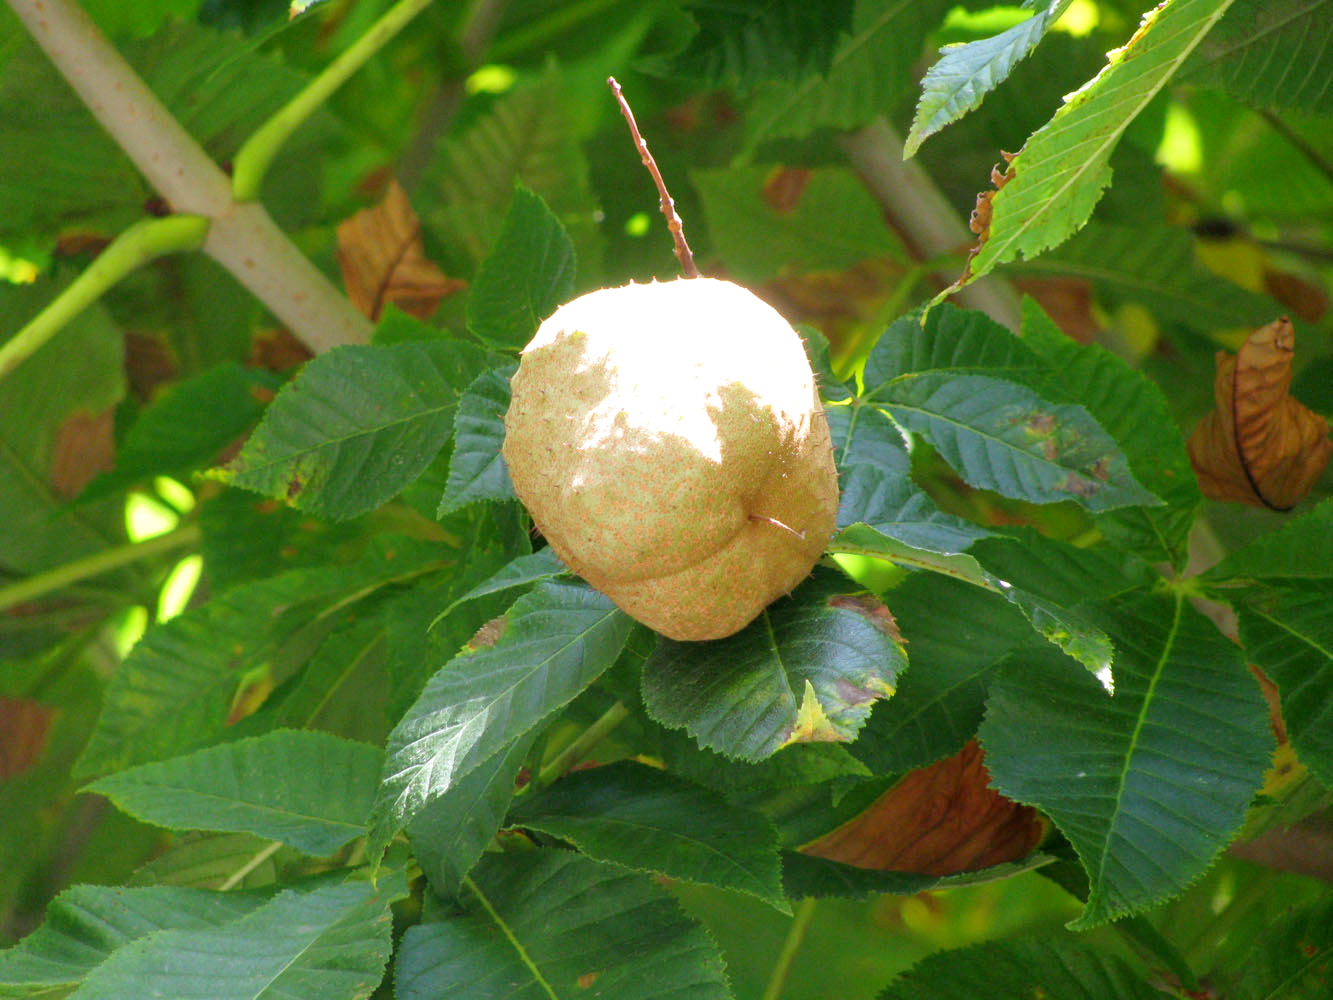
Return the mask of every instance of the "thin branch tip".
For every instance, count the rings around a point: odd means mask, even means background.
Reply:
[[[632,111],[615,76],[609,76],[606,81],[614,96],[627,123],[643,164],[649,170],[659,194],[659,205],[673,239],[675,253],[686,278],[698,278],[700,273],[694,261],[692,252],[684,235],[683,222],[675,209],[675,203],[668,191],[659,169],[638,127]]]

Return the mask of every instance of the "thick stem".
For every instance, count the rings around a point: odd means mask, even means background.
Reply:
[[[228,213],[215,219],[203,248],[204,252],[222,264],[313,352],[320,353],[338,345],[368,343],[374,327],[300,251],[280,229],[259,202],[236,203]]]
[[[637,126],[634,116],[618,82],[612,77],[608,77],[607,83],[613,93],[626,120],[637,149],[644,165],[649,171],[656,185],[660,199],[660,208],[674,241],[675,253],[687,278],[696,278],[700,275],[683,232],[683,223],[675,209],[675,204],[667,189],[663,178]]]
[[[163,535],[101,551],[17,582],[0,588],[0,612],[60,590],[67,586],[140,561],[195,544],[200,539],[200,530],[197,524],[191,523]]]
[[[307,347],[319,352],[337,344],[368,341],[372,326],[301,253],[258,205],[234,206],[230,180],[178,123],[74,0],[8,0],[10,5],[92,113],[176,212],[208,217],[213,221],[204,250],[231,270]]]
[[[264,177],[275,156],[293,132],[324,104],[333,93],[434,0],[400,0],[367,31],[313,79],[306,87],[275,113],[246,140],[234,159],[232,190],[237,201],[246,202],[257,198]]]
[[[66,324],[94,302],[108,289],[144,264],[168,253],[197,249],[203,244],[209,230],[209,219],[200,216],[178,215],[165,218],[141,220],[126,230],[104,249],[87,269],[12,338],[0,346],[0,379],[37,351]]]
[[[957,213],[924,169],[914,160],[903,160],[903,141],[882,117],[858,131],[841,136],[840,142],[849,160],[923,259],[953,254],[975,240]],[[1018,297],[997,278],[986,278],[965,287],[954,295],[964,305],[984,311],[993,319],[1015,331],[1021,326],[1021,311]],[[957,275],[939,274],[942,283],[951,284]]]
[[[132,159],[140,171],[176,212],[208,216],[219,216],[231,202],[230,180],[168,111],[74,0],[8,0],[11,7],[90,111]]]

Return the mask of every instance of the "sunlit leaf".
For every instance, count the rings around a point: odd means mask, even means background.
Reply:
[[[463,898],[464,910],[438,922],[424,923],[407,930],[396,961],[395,993],[399,1000],[430,1000],[440,996],[465,995],[476,1000],[510,1000],[591,995],[613,1000],[666,1000],[684,995],[701,1000],[730,1000],[722,957],[707,933],[685,915],[675,901],[643,875],[589,861],[572,852],[549,850],[482,859]]]
[[[510,379],[516,367],[509,367],[480,374],[460,399],[455,419],[455,439],[450,461],[448,482],[438,510],[439,517],[479,500],[508,500],[517,499],[501,451],[505,433],[504,418],[511,400]]]
[[[516,350],[525,346],[544,319],[572,296],[575,270],[574,246],[564,228],[540,196],[521,186],[517,187],[496,244],[480,268],[473,283],[467,306],[467,323],[473,333],[498,348]]]
[[[980,278],[994,267],[1020,256],[1031,257],[1064,241],[1085,223],[1110,180],[1109,157],[1123,134],[1142,109],[1168,84],[1184,61],[1231,5],[1232,0],[1170,0],[1149,12],[1127,44],[1111,53],[1107,66],[1096,78],[1071,95],[1048,123],[1032,135],[1009,165],[1000,189],[990,199],[980,243],[960,283]]]
[[[1218,351],[1214,390],[1216,409],[1198,425],[1189,440],[1189,454],[1203,492],[1213,499],[1238,501],[1281,510],[1292,508],[1318,481],[1333,454],[1328,421],[1289,396],[1295,336],[1291,321],[1283,317],[1251,333],[1236,356]]]
[[[381,346],[347,346],[334,349],[311,362],[279,394],[238,457],[214,475],[226,482],[284,500],[302,509],[334,519],[350,518],[379,506],[410,484],[431,462],[450,437],[459,396],[488,365],[485,351],[460,341],[424,341]]]
[[[729,638],[707,643],[662,641],[643,668],[643,696],[649,715],[668,727],[685,729],[704,746],[743,760],[759,760],[794,742],[852,740],[875,702],[892,694],[907,657],[886,609],[875,602],[839,597],[840,580],[820,575],[769,607],[747,628]]]
[[[438,893],[448,896],[458,896],[465,878],[504,823],[505,815],[516,792],[516,781],[523,761],[531,749],[537,734],[529,731],[461,778],[444,793],[430,802],[409,821],[406,828],[416,859]]]
[[[433,800],[445,794],[460,779],[567,704],[615,661],[628,637],[633,622],[604,597],[582,584],[546,582],[518,601],[505,616],[497,643],[466,650],[436,673],[415,704],[390,735],[384,777],[376,802],[370,853],[377,857],[394,833]]]
[[[922,80],[922,93],[917,105],[915,116],[904,146],[906,156],[912,156],[926,138],[980,105],[986,94],[1002,83],[1016,64],[1028,55],[1044,36],[1047,30],[1069,5],[1070,0],[1053,0],[1030,18],[995,36],[946,48]]]

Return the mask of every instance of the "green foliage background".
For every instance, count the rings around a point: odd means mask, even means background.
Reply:
[[[699,997],[1324,997],[1333,974],[1333,833],[1333,480],[1286,513],[1204,500],[1183,440],[1212,404],[1213,353],[1284,313],[1298,326],[1294,395],[1321,414],[1333,413],[1333,2],[1072,0],[1005,6],[930,1],[480,0],[427,6],[290,137],[263,179],[262,201],[311,262],[336,274],[336,224],[376,200],[390,174],[408,188],[430,259],[468,284],[423,321],[389,308],[370,342],[274,362],[272,318],[225,270],[203,255],[175,254],[127,276],[0,382],[0,775],[0,996]],[[837,535],[810,579],[739,635],[709,644],[660,639],[567,572],[532,533],[498,452],[517,352],[556,305],[585,290],[678,273],[654,191],[603,81],[620,78],[678,204],[702,271],[744,282],[801,325],[832,427],[842,490]],[[153,192],[3,5],[0,9],[0,342],[16,336],[90,264],[91,252],[151,210]],[[208,154],[223,162],[393,6],[389,1],[87,0],[82,5]],[[1051,832],[1030,857],[962,875],[864,871],[797,851],[857,815],[905,775],[954,754],[978,737],[996,790],[1043,813]],[[70,428],[105,418],[116,463],[69,496],[55,473],[96,461]],[[975,257],[962,222],[1004,151],[1015,155]],[[902,633],[885,632],[841,597],[882,599]],[[1271,679],[1285,727],[1280,742],[1251,665]],[[966,272],[970,284],[940,305],[942,286]]]

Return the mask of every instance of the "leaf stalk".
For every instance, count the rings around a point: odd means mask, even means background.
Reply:
[[[293,133],[330,98],[332,94],[434,0],[398,0],[380,19],[246,139],[233,161],[232,193],[237,202],[248,202],[258,198],[263,179],[277,154]]]
[[[817,899],[813,897],[806,897],[798,904],[793,920],[763,994],[760,1000],[779,1000],[789,975],[796,956],[803,943],[816,909]]]
[[[0,380],[45,344],[68,323],[98,299],[106,291],[141,266],[167,254],[202,248],[209,231],[211,221],[198,215],[174,215],[166,217],[140,220],[125,230],[102,251],[88,268],[12,338],[0,346]]]
[[[551,783],[586,757],[588,753],[629,715],[629,711],[622,702],[618,701],[539,771],[536,783],[537,787],[543,787]]]
[[[69,585],[137,562],[193,545],[201,538],[198,524],[190,523],[168,533],[137,542],[106,549],[0,588],[0,612],[53,593]]]

